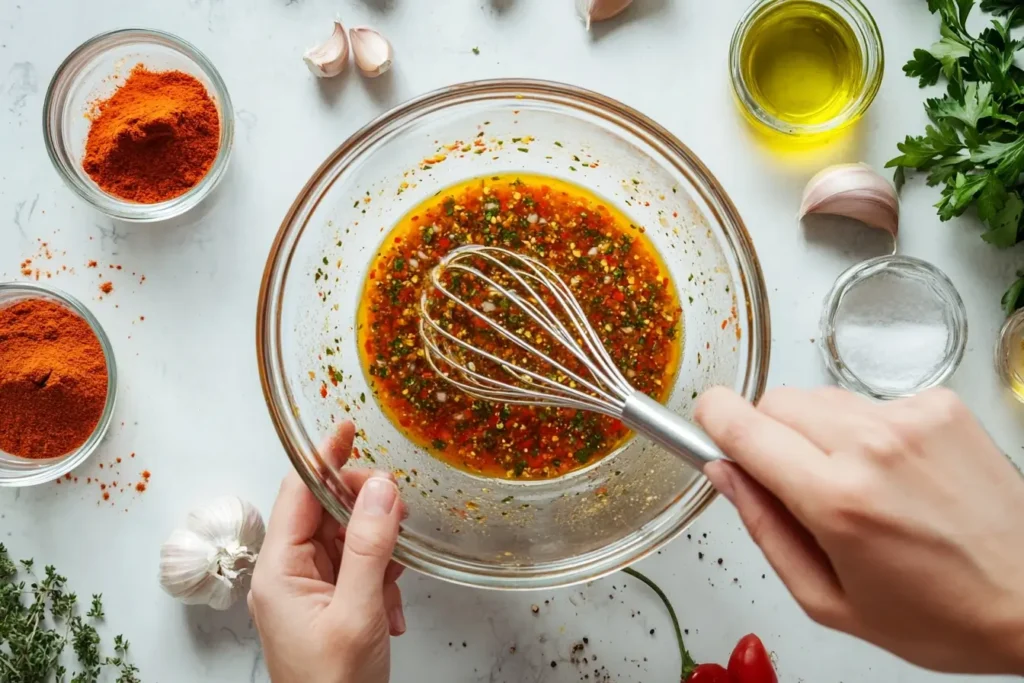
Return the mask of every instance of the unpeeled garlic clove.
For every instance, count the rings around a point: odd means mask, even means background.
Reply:
[[[898,195],[890,182],[862,162],[828,167],[817,174],[808,182],[804,192],[799,217],[811,214],[832,214],[856,219],[871,227],[889,231],[895,238],[898,232],[900,207]]]
[[[325,42],[306,51],[303,56],[304,61],[311,72],[319,78],[328,78],[340,74],[346,67],[349,57],[349,42],[344,28],[340,22],[335,21],[333,33]]]
[[[368,27],[358,27],[350,30],[351,41],[356,65],[363,74],[369,77],[376,77],[388,71],[391,67],[393,59],[393,50],[389,41],[378,32]]]
[[[585,21],[587,30],[589,30],[593,21],[603,21],[611,18],[617,15],[623,11],[631,4],[632,0],[575,0],[578,14]]]

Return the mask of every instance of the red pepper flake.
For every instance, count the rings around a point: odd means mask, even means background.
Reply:
[[[102,470],[104,468],[104,464],[102,463],[100,463],[99,466]]]
[[[132,452],[130,455],[131,458],[134,458],[135,456],[135,452]]]
[[[326,398],[328,394],[327,386],[325,382],[322,382],[320,392],[321,397],[326,399]]]
[[[141,474],[143,478],[147,481],[151,478],[151,474],[148,470],[144,470]]]
[[[107,487],[107,485],[103,483],[100,483],[100,486],[101,490],[105,490]]]
[[[103,500],[106,501],[110,499],[110,495],[109,492],[104,492],[102,498],[103,496]]]
[[[72,478],[72,474],[68,473],[64,475],[64,478],[67,480],[71,480]]]
[[[121,457],[117,457],[116,460],[117,463],[121,463],[122,461]]]
[[[98,262],[95,260],[89,260],[87,263],[87,267],[90,268],[95,268],[98,266]]]
[[[145,492],[147,487],[145,483],[143,482],[138,482],[135,486],[135,490],[140,493]]]
[[[723,330],[727,328],[729,322],[728,319],[726,319],[722,321],[721,325],[721,329],[723,329]]]
[[[87,477],[87,484],[91,484],[91,477]]]
[[[358,448],[353,446],[352,451],[352,456],[356,459],[360,459],[361,455]]]
[[[110,294],[113,290],[113,283],[108,281],[101,284],[99,288],[102,293],[106,294]]]

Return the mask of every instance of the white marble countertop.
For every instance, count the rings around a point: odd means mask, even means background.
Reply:
[[[900,68],[914,47],[931,44],[939,34],[923,0],[867,0],[882,30],[889,59],[879,98],[852,137],[804,164],[785,165],[756,148],[733,107],[726,72],[727,41],[748,0],[638,0],[628,14],[588,35],[576,21],[570,0],[90,0],[3,0],[0,8],[0,279],[21,279],[18,264],[47,242],[53,256],[35,264],[55,273],[51,281],[90,305],[113,340],[120,369],[119,403],[113,427],[101,450],[64,485],[0,491],[0,539],[17,556],[57,565],[79,593],[103,592],[109,632],[125,632],[145,681],[267,681],[267,673],[244,606],[224,614],[184,608],[160,592],[156,575],[159,544],[193,504],[230,491],[268,510],[288,464],[267,415],[256,369],[254,345],[256,295],[267,251],[286,209],[311,173],[346,136],[386,109],[423,92],[462,80],[508,76],[556,79],[601,91],[653,116],[695,150],[724,184],[750,226],[774,305],[771,385],[813,386],[827,381],[813,338],[823,297],[840,271],[873,251],[865,233],[803,229],[794,218],[803,183],[824,162],[864,160],[880,169],[905,134],[924,130],[923,95]],[[65,54],[94,33],[127,26],[153,27],[179,34],[206,51],[229,85],[239,124],[230,172],[204,216],[175,227],[116,225],[78,200],[61,182],[45,155],[40,122],[46,84]],[[674,681],[679,666],[668,618],[652,594],[621,575],[573,589],[522,595],[474,591],[409,574],[402,580],[410,630],[394,647],[394,681],[456,681]],[[732,508],[718,500],[687,534],[641,566],[669,589],[697,659],[723,661],[740,635],[756,631],[776,654],[781,681],[918,683],[939,678],[849,638],[821,629],[805,618],[744,533]],[[980,227],[970,218],[941,225],[932,206],[938,193],[913,180],[906,189],[901,249],[945,269],[966,300],[971,331],[966,358],[953,383],[1001,444],[1021,464],[1024,410],[1001,391],[990,360],[1001,317],[999,297],[1021,260],[1020,250],[1000,252],[979,240]],[[372,23],[393,40],[397,63],[391,76],[369,82],[354,74],[320,84],[307,73],[300,53],[325,35],[336,11],[350,25]],[[117,491],[108,503],[85,477],[135,482],[144,468],[153,472],[148,492]],[[95,258],[116,289],[100,301],[96,272],[84,266]],[[586,665],[570,662],[571,647],[586,635]]]

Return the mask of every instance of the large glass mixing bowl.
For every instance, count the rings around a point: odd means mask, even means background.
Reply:
[[[462,84],[423,96],[380,117],[344,142],[315,173],[288,212],[270,252],[258,304],[257,339],[261,379],[272,418],[292,463],[328,511],[345,523],[354,499],[336,463],[326,462],[317,447],[343,419],[355,421],[357,455],[344,468],[374,467],[395,470],[408,511],[394,556],[403,564],[441,579],[486,588],[535,589],[583,582],[616,571],[649,554],[682,532],[713,499],[714,490],[703,476],[645,439],[635,438],[611,456],[558,480],[526,482],[487,479],[447,466],[407,440],[377,407],[363,372],[356,343],[356,310],[368,267],[388,230],[409,210],[441,190],[469,178],[514,172],[553,176],[581,185],[612,203],[644,228],[668,265],[684,307],[684,356],[668,405],[680,414],[691,415],[697,394],[714,385],[730,386],[752,401],[763,392],[768,370],[770,334],[767,293],[751,240],[731,200],[699,159],[667,130],[619,102],[571,86],[537,81],[502,80]],[[337,384],[321,381],[327,363],[337,370]],[[340,344],[341,351],[324,359],[327,344]]]

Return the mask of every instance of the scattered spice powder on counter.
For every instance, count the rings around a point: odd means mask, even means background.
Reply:
[[[123,84],[107,99],[95,103],[82,167],[103,191],[122,199],[147,204],[167,201],[183,194],[200,182],[210,169],[218,153],[220,144],[220,117],[216,106],[203,84],[192,75],[179,71],[152,71],[139,63],[131,71]]]
[[[106,294],[110,294],[113,290],[113,283],[108,281],[101,284],[99,288],[102,293]]]
[[[0,417],[0,450],[16,456],[34,459],[56,457],[72,452],[86,441],[100,421],[106,401],[108,388],[108,371],[102,347],[96,335],[85,320],[64,306],[48,299],[36,298],[21,300],[0,308]]]

